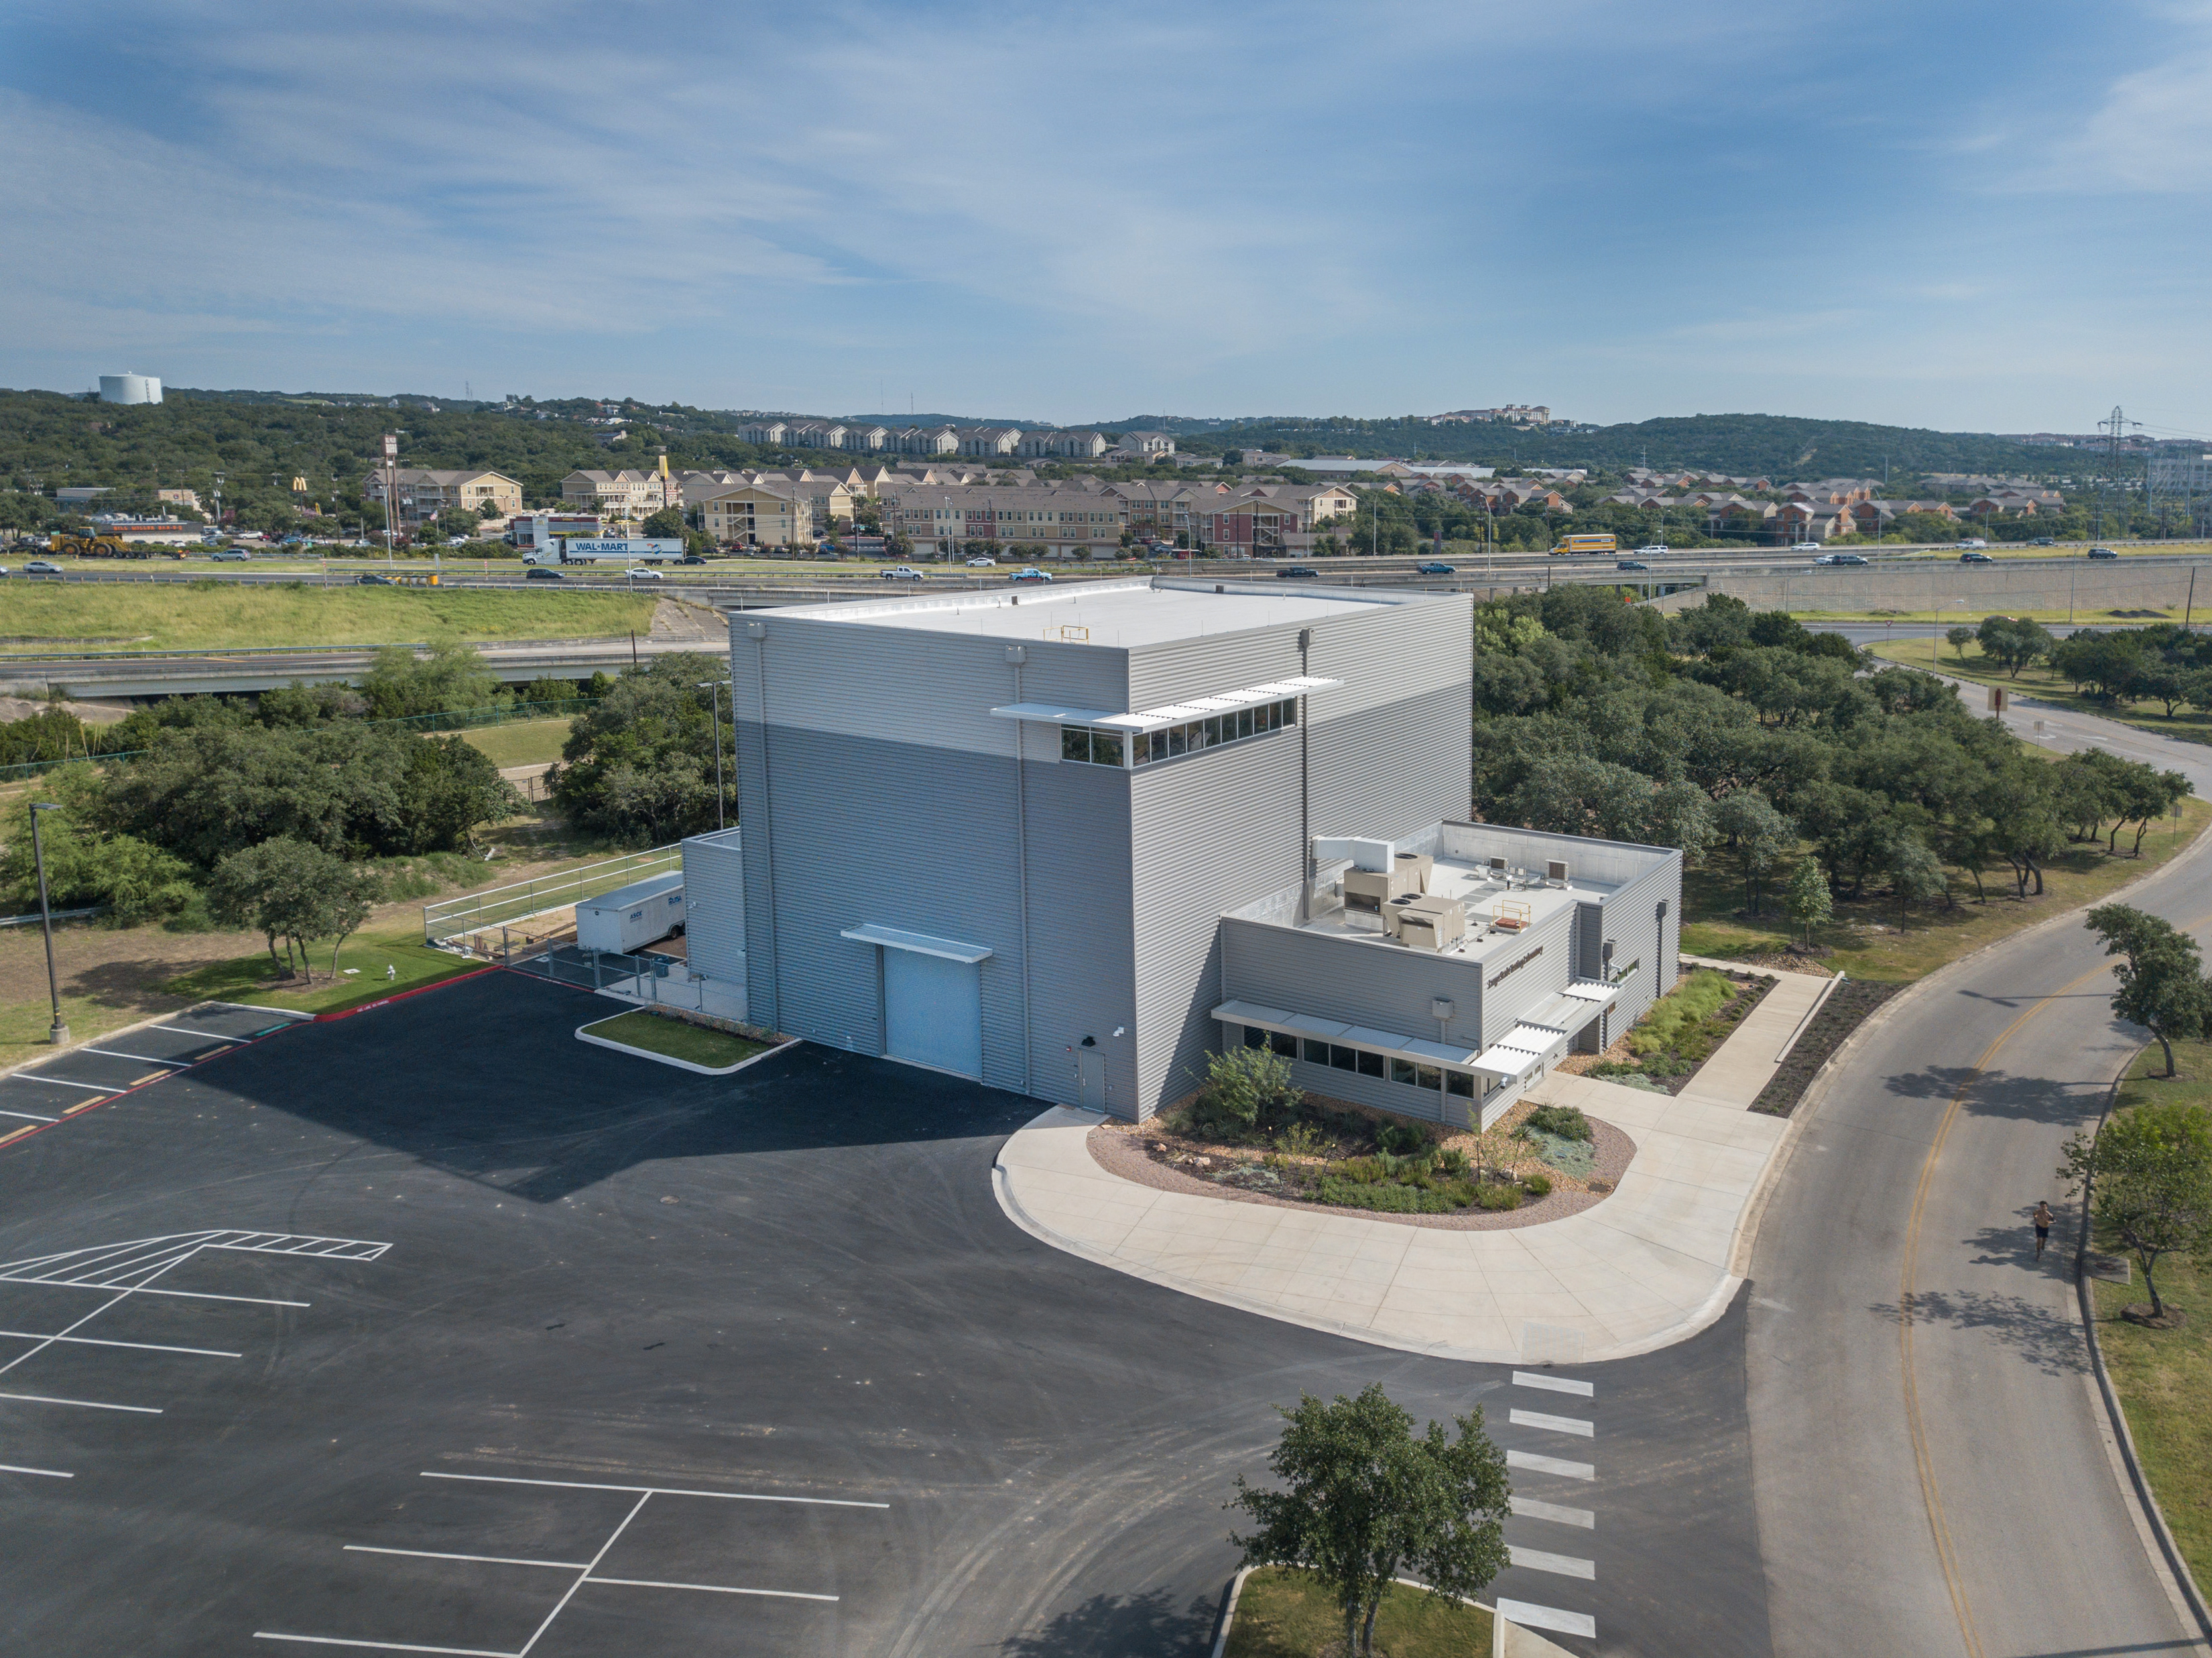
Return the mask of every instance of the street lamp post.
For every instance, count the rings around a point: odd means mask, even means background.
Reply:
[[[714,726],[715,763],[718,832],[726,828],[725,788],[723,776],[722,754],[719,730],[719,690],[721,680],[699,682],[700,688],[710,689],[710,708]]]
[[[52,1015],[49,1039],[53,1045],[64,1045],[70,1041],[70,1032],[61,1015],[53,951],[50,905],[40,826],[41,813],[59,809],[58,803],[34,803],[30,809],[39,895],[49,980]]]

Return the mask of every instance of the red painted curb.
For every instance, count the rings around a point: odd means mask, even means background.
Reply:
[[[495,965],[461,973],[386,997],[345,1009],[320,1013],[313,1015],[312,1022],[331,1022],[369,1011],[456,984],[501,970]]]

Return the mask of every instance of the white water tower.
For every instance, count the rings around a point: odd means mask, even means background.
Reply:
[[[140,404],[160,404],[162,400],[162,388],[160,378],[131,374],[105,375],[100,376],[100,399],[103,403],[136,405]]]

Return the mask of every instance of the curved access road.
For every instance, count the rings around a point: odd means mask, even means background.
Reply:
[[[1812,1100],[1763,1221],[1755,1252],[1748,1334],[1749,1411],[1756,1503],[1777,1658],[1852,1651],[1961,1658],[2199,1652],[2121,1480],[2081,1333],[2070,1275],[2075,1228],[2055,1173],[2063,1141],[2095,1118],[2113,1075],[2140,1041],[2110,1015],[2111,964],[2076,917],[2033,930],[1945,971],[1892,1006]],[[2054,749],[2100,744],[2184,771],[2212,798],[2212,751],[2043,706],[2021,704],[2008,721]],[[2205,936],[2212,924],[2212,841],[2200,843],[2125,897]],[[2036,1261],[2028,1215],[2045,1198],[2063,1216],[2050,1252]]]

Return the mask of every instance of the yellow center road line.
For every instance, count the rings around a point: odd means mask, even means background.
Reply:
[[[1984,1650],[1972,1614],[1944,1513],[1917,1399],[1913,1337],[1913,1291],[1924,1210],[1936,1166],[1966,1095],[2002,1048],[2047,1002],[2064,997],[2095,978],[2111,973],[2118,963],[2110,960],[2031,1003],[2002,1029],[1975,1062],[1968,1075],[1951,1097],[1923,1162],[1910,1214],[1903,1255],[1899,1328],[1905,1413],[1933,1540],[1969,1658],[1984,1658]],[[2194,933],[2212,921],[2211,914],[2179,924],[2181,931]]]

